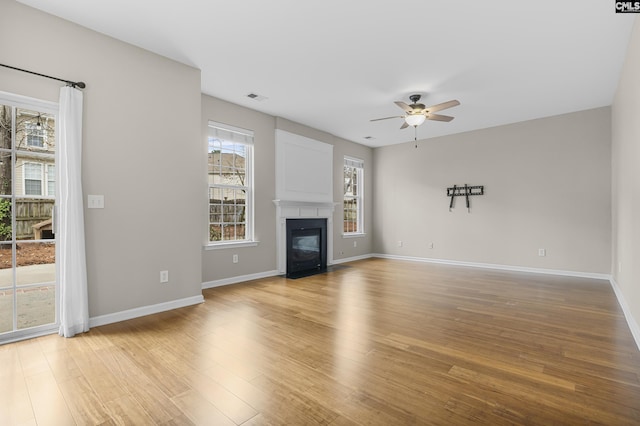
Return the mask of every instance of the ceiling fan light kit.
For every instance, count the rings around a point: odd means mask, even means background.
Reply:
[[[405,117],[405,122],[410,126],[417,126],[421,125],[425,121],[427,117],[425,115],[421,114],[410,114]]]

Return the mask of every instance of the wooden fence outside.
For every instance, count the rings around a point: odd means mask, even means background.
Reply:
[[[52,218],[52,213],[54,204],[54,200],[35,199],[30,199],[26,200],[22,199],[16,202],[16,239],[34,239],[34,232],[33,225],[34,225]]]

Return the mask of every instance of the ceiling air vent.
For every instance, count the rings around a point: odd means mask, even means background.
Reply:
[[[267,97],[253,93],[251,93],[247,95],[247,97],[257,101],[263,101],[268,99]]]

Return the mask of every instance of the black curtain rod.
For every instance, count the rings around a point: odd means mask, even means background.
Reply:
[[[84,89],[87,85],[83,82],[75,82],[58,78],[35,72],[3,64],[0,63],[0,66],[27,73],[47,78],[63,82],[72,87],[77,88]]]

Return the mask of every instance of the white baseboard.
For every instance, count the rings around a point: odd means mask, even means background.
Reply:
[[[275,270],[258,273],[250,274],[238,276],[217,280],[202,283],[202,289],[206,289],[211,288],[228,285],[234,284],[247,281],[270,277],[280,275],[280,273],[276,270]]]
[[[633,316],[631,312],[624,296],[615,279],[611,276],[610,282],[619,303],[623,311],[627,323],[633,336],[637,346],[640,351],[640,326]]]
[[[367,259],[372,257],[375,255],[371,254],[365,254],[367,255],[362,255],[345,258],[339,259],[333,259],[331,263],[332,265],[346,263],[354,261]]]
[[[471,262],[429,258],[425,258],[391,255],[375,253],[371,257],[420,262],[442,264],[456,266],[461,266],[510,271],[554,275],[597,279],[610,280],[611,274],[593,273],[575,271],[557,270],[517,266]]]
[[[109,314],[99,316],[90,318],[89,323],[90,327],[95,327],[131,319],[153,314],[202,303],[204,302],[204,297],[201,295],[195,296],[141,307]]]

